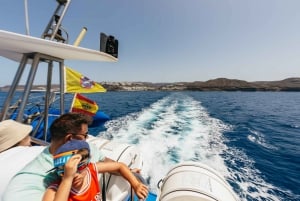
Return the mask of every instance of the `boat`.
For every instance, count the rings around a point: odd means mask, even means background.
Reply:
[[[13,175],[42,150],[47,143],[47,128],[49,124],[49,118],[53,112],[50,108],[53,97],[51,89],[53,75],[52,70],[55,63],[58,67],[60,80],[58,92],[59,98],[59,109],[56,115],[62,115],[65,111],[65,94],[63,93],[64,83],[64,60],[71,60],[95,61],[104,62],[117,62],[117,42],[113,37],[106,37],[102,35],[100,43],[105,45],[99,48],[101,51],[84,48],[77,45],[68,45],[59,28],[65,12],[70,4],[71,0],[56,0],[58,4],[55,12],[45,30],[41,38],[0,30],[0,56],[20,62],[20,64],[3,105],[0,117],[0,122],[10,117],[10,111],[13,107],[14,97],[17,91],[17,87],[26,66],[29,65],[30,69],[22,96],[15,118],[16,121],[23,122],[23,117],[25,113],[25,108],[29,101],[29,94],[33,87],[33,82],[40,63],[44,63],[48,64],[48,70],[47,81],[43,111],[40,116],[44,125],[42,131],[45,137],[43,141],[32,135],[32,141],[36,143],[34,147],[37,151],[26,154],[30,148],[26,147],[20,147],[10,149],[4,154],[9,154],[9,158],[14,158],[13,162],[18,163],[18,168],[0,180],[8,182],[12,175]],[[194,201],[237,201],[238,199],[228,183],[219,173],[206,165],[196,162],[187,161],[173,167],[158,183],[157,192],[150,192],[146,200],[149,201],[181,201],[185,200]],[[110,158],[127,164],[131,168],[139,168],[143,172],[143,158],[139,150],[134,145],[126,144],[120,144],[110,140],[101,137],[89,136],[88,141],[94,144]],[[128,182],[121,177],[107,174],[102,175],[102,187],[104,194],[103,200],[112,201],[121,201],[138,200],[132,192],[131,188]],[[8,159],[4,165],[7,169],[12,165]],[[137,174],[138,179],[146,183],[142,176]],[[106,41],[109,38],[111,42]],[[55,27],[51,26],[55,23]],[[3,155],[1,153],[0,160]]]
[[[28,124],[32,124],[33,128],[32,136],[38,139],[45,140],[50,143],[50,136],[47,132],[47,135],[44,135],[44,104],[42,101],[45,99],[45,89],[32,89],[30,93],[27,105],[25,106],[23,118],[22,122]],[[56,118],[60,116],[60,110],[56,106],[56,102],[58,102],[57,93],[56,91],[51,91],[50,100],[47,119],[49,126]],[[88,127],[92,128],[95,127],[99,127],[103,126],[106,121],[110,120],[110,117],[105,113],[99,109],[93,114],[92,113],[93,123]],[[14,120],[17,118],[19,106],[22,101],[18,97],[18,99],[10,108],[8,113],[9,118]],[[71,110],[66,108],[65,112],[69,112]]]

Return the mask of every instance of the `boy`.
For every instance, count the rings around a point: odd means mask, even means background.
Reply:
[[[43,201],[52,201],[56,200],[63,201],[69,201],[90,200],[101,201],[101,192],[98,180],[98,173],[110,172],[111,173],[119,172],[132,186],[137,196],[142,199],[146,199],[148,192],[148,188],[138,180],[136,178],[125,164],[118,162],[102,162],[92,163],[89,161],[90,157],[90,149],[87,142],[80,140],[70,140],[70,141],[58,148],[54,156],[54,169],[59,177],[57,181],[49,185],[43,197]]]

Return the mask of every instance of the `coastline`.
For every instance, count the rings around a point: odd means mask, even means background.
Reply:
[[[283,80],[277,81],[263,81],[249,82],[235,79],[219,78],[202,82],[203,81],[187,82],[161,83],[141,82],[98,82],[109,91],[249,91],[292,91],[296,92],[300,91],[300,77],[296,77],[292,78],[288,78]],[[44,85],[35,85],[32,90],[42,90],[46,89]],[[10,85],[5,85],[7,86],[0,87],[0,91],[4,92],[9,90]],[[53,84],[52,88],[53,92],[59,89],[58,84]],[[24,86],[20,85],[17,89],[17,91],[24,91]]]

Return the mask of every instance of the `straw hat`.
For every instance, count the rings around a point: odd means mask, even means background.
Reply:
[[[16,144],[26,137],[32,131],[32,127],[31,125],[27,125],[17,122],[13,120],[9,119],[10,120],[5,120],[1,122],[0,123],[0,152],[4,151],[4,150],[8,149]]]

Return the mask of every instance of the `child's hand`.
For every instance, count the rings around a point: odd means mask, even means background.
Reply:
[[[139,184],[133,187],[135,192],[138,197],[138,198],[142,199],[146,199],[146,198],[148,194],[148,187],[142,183],[139,183]]]
[[[62,177],[66,178],[70,177],[74,178],[74,177],[77,172],[77,167],[82,158],[81,155],[77,154],[73,156],[67,161],[67,163],[65,164],[64,171],[64,176]]]

